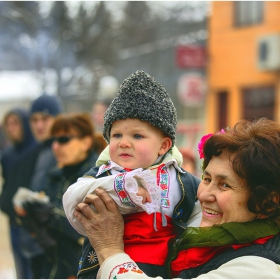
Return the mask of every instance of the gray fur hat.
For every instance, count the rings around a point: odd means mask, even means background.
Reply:
[[[138,70],[122,82],[116,96],[108,108],[104,116],[103,135],[107,142],[110,143],[110,132],[113,121],[129,118],[135,118],[142,121],[146,121],[158,128],[171,138],[172,142],[172,146],[174,146],[176,138],[176,134],[177,116],[176,109],[169,95],[163,86],[156,82],[155,79],[143,71]]]

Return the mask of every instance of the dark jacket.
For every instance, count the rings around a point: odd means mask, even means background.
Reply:
[[[216,269],[227,262],[236,258],[244,256],[257,256],[261,257],[266,258],[280,265],[280,235],[277,235],[264,244],[257,244],[240,248],[241,249],[235,250],[232,248],[228,251],[219,254],[204,264],[195,268],[187,269],[181,272],[181,274],[177,277],[187,279],[195,278],[202,274],[208,273],[208,272]],[[246,275],[243,276],[246,277]]]
[[[31,188],[32,181],[38,170],[37,161],[40,156],[45,151],[49,151],[50,155],[51,155],[49,159],[44,161],[44,168],[39,168],[45,172],[41,174],[41,182],[38,184],[42,190],[46,184],[46,172],[57,163],[51,151],[52,140],[51,139],[39,144],[24,155],[14,166],[14,170],[7,182],[9,185],[8,191],[1,195],[1,209],[10,216],[16,215],[14,213],[13,205],[11,202],[14,195],[19,187]]]
[[[74,166],[69,166],[61,169],[56,167],[51,169],[49,173],[49,179],[47,185],[44,190],[49,197],[50,197],[51,207],[47,221],[43,226],[46,226],[49,234],[54,239],[56,244],[46,249],[47,261],[44,268],[45,273],[44,278],[54,279],[65,279],[76,275],[78,270],[78,264],[82,250],[83,237],[75,231],[68,221],[64,213],[62,202],[62,196],[69,186],[76,182],[76,180],[80,177],[93,166],[94,166],[98,157],[98,153],[91,153],[87,159],[80,163]]]
[[[181,173],[176,170],[177,176],[177,180],[179,184],[181,191],[181,199],[174,209],[173,216],[173,221],[178,231],[178,233],[185,229],[187,221],[188,221],[193,210],[196,199],[198,186],[201,181],[196,177],[187,172],[185,173]],[[79,266],[78,278],[85,279],[96,278],[97,273],[99,268],[99,264],[97,258],[92,258],[89,256],[94,256],[95,252],[90,243],[88,238],[86,238],[83,247],[83,251]],[[151,277],[161,276],[164,278],[168,278],[164,267],[137,263],[140,268],[148,275]],[[86,175],[98,178],[106,176],[106,172],[103,173],[97,177],[96,177],[99,167],[95,167],[85,174]]]
[[[23,138],[21,142],[13,144],[4,149],[1,159],[2,172],[3,182],[3,186],[1,195],[0,200],[0,204],[1,210],[7,214],[10,218],[12,223],[14,220],[14,215],[12,203],[12,198],[17,189],[18,185],[15,184],[15,179],[18,169],[20,162],[24,160],[25,164],[32,164],[32,160],[26,156],[31,152],[36,149],[37,145],[35,140],[32,135],[29,125],[29,116],[26,110],[20,109],[14,109],[10,111],[9,110],[8,114],[12,113],[18,115],[22,122]]]

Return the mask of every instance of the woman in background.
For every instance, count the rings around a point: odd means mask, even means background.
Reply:
[[[62,114],[57,116],[52,127],[51,132],[53,139],[52,148],[57,162],[57,166],[49,171],[47,184],[43,189],[46,195],[49,197],[50,203],[46,204],[40,203],[25,203],[24,208],[32,222],[29,228],[31,232],[35,233],[38,240],[45,249],[46,253],[46,262],[42,268],[44,278],[57,279],[76,278],[77,270],[83,242],[83,237],[76,232],[69,223],[65,216],[62,204],[62,197],[66,189],[93,166],[94,166],[99,154],[107,145],[102,136],[94,132],[94,127],[91,121],[90,116],[86,113],[78,113],[74,114]]]
[[[0,198],[0,205],[1,209],[9,218],[11,242],[14,260],[15,263],[16,277],[20,279],[28,279],[32,278],[30,265],[28,260],[23,253],[19,243],[20,233],[20,228],[16,222],[16,218],[11,199],[16,191],[12,183],[12,179],[15,175],[17,170],[17,164],[32,150],[37,146],[36,142],[31,132],[29,124],[29,115],[26,110],[19,108],[15,108],[6,113],[3,120],[3,126],[8,139],[10,143],[3,151],[1,159],[2,174],[3,180],[2,190]],[[24,159],[28,161],[28,158]]]

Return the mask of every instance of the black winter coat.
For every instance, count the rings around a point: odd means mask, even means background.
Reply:
[[[62,197],[64,193],[70,185],[76,182],[78,178],[83,176],[84,173],[94,166],[98,157],[98,153],[92,153],[86,160],[74,166],[69,166],[62,169],[56,168],[51,169],[49,175],[49,180],[45,189],[46,194],[50,197],[51,207],[50,214],[45,225],[51,238],[55,241],[56,244],[46,249],[47,262],[44,268],[45,273],[44,278],[55,279],[65,279],[77,275],[78,265],[82,250],[82,246],[84,238],[76,232],[68,221],[65,215],[62,203]]]
[[[27,156],[35,150],[38,145],[32,135],[29,125],[29,117],[28,113],[24,110],[20,109],[14,109],[8,112],[9,113],[16,114],[20,119],[22,123],[23,137],[22,141],[18,143],[12,144],[3,150],[1,161],[2,173],[3,181],[2,192],[0,198],[0,204],[1,210],[9,216],[11,223],[14,223],[14,214],[12,202],[12,198],[18,188],[19,184],[15,182],[18,177],[18,173],[17,173],[22,162],[26,165],[33,164],[33,161]]]
[[[21,187],[30,188],[32,178],[36,173],[35,169],[37,160],[42,152],[47,150],[51,151],[52,140],[51,139],[39,144],[34,148],[23,156],[14,166],[12,173],[9,177],[6,183],[7,183],[8,187],[5,192],[2,193],[1,198],[1,209],[12,218],[15,215],[13,205],[11,201],[18,188]],[[49,168],[53,167],[57,163],[53,155],[49,160],[44,162],[46,174]],[[42,182],[39,184],[42,188],[46,185],[45,178],[46,178],[45,173],[42,178]]]

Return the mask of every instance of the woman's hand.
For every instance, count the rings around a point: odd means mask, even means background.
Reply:
[[[75,210],[74,215],[83,226],[85,228],[87,236],[97,255],[100,265],[102,264],[104,260],[114,254],[124,252],[123,238],[124,228],[122,215],[120,213],[114,200],[109,196],[107,192],[99,188],[95,190],[95,195],[91,194],[87,195],[83,203],[79,203]],[[95,207],[96,211],[91,208],[90,203]]]
[[[23,207],[19,206],[14,206],[15,213],[20,217],[24,217],[27,216],[28,213],[27,212]]]

